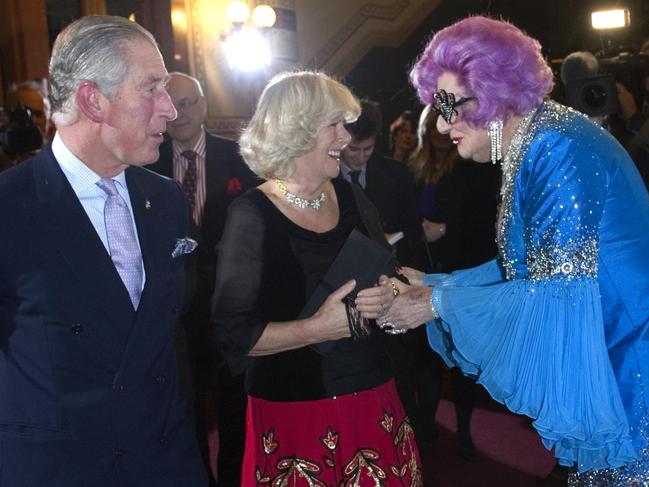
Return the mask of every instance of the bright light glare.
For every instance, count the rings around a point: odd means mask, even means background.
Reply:
[[[249,27],[244,27],[234,31],[226,39],[224,45],[226,55],[230,68],[248,72],[258,70],[270,65],[271,59],[271,53],[269,45],[267,41],[264,37],[257,29]]]
[[[273,26],[276,21],[276,14],[274,10],[271,6],[267,5],[258,5],[253,9],[252,16],[252,22],[255,26],[260,27],[264,27],[268,28]]]
[[[235,0],[228,3],[226,7],[226,18],[232,23],[245,23],[248,19],[250,15],[249,7],[245,1],[239,0]]]
[[[606,29],[626,27],[626,26],[630,25],[630,15],[628,9],[614,9],[616,10],[596,11],[591,13],[591,24],[594,29]]]
[[[187,31],[188,26],[186,14],[183,10],[172,8],[171,11],[171,19],[173,27],[185,31]]]

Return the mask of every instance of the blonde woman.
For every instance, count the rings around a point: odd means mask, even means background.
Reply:
[[[360,111],[359,103],[347,88],[322,73],[300,72],[277,75],[264,89],[253,118],[240,139],[241,153],[252,170],[267,181],[243,195],[231,205],[219,251],[219,264],[214,301],[214,318],[221,350],[234,371],[245,371],[248,399],[246,445],[242,476],[242,486],[255,486],[262,482],[275,485],[297,475],[311,485],[360,485],[361,478],[382,485],[422,485],[421,472],[412,430],[397,394],[390,364],[383,345],[384,336],[378,329],[363,337],[353,337],[347,311],[341,300],[356,287],[353,280],[334,291],[313,315],[301,317],[301,311],[353,229],[370,236],[382,235],[375,209],[346,182],[338,178],[341,151],[351,138],[343,125],[356,119]],[[357,298],[357,309],[371,319],[386,313],[395,297],[390,286],[372,298]]]

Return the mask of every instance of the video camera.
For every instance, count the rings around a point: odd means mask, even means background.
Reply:
[[[567,104],[572,107],[589,116],[602,116],[618,112],[619,108],[615,76],[611,74],[605,74],[575,79],[566,85],[566,92]]]
[[[644,95],[644,78],[649,75],[649,56],[642,54],[621,54],[614,57],[599,59],[600,74],[571,80],[566,86],[566,96],[568,105],[590,116],[601,116],[618,112],[619,108],[616,83],[622,83],[633,95],[637,104],[641,106]]]
[[[14,158],[19,155],[26,154],[37,151],[42,147],[43,141],[41,133],[32,120],[32,111],[27,106],[19,105],[14,108],[4,111],[4,122],[0,128],[0,145],[4,151],[9,157]]]

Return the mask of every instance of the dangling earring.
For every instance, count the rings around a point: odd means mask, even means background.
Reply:
[[[492,164],[496,164],[497,162],[502,160],[502,144],[503,124],[502,120],[497,120],[489,122],[488,127],[488,132],[490,140],[491,152],[491,160]]]

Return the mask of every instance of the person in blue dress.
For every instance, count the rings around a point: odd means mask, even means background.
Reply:
[[[478,16],[459,21],[435,34],[410,74],[421,100],[439,111],[438,130],[451,136],[461,156],[480,162],[502,160],[503,178],[497,228],[498,258],[475,268],[444,274],[427,274],[405,268],[411,286],[400,285],[400,294],[377,324],[396,333],[426,322],[429,344],[451,366],[458,366],[484,386],[492,396],[514,412],[530,416],[542,440],[561,465],[575,468],[569,485],[649,485],[648,435],[649,353],[649,197],[633,161],[611,135],[578,112],[547,99],[553,85],[553,74],[542,56],[540,44],[509,23]],[[379,287],[362,291],[357,299],[359,309],[381,291]]]

